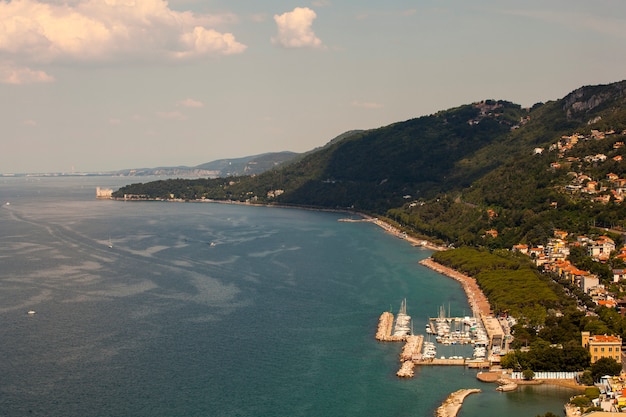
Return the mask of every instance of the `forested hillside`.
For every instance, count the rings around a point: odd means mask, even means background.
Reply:
[[[533,244],[545,242],[555,228],[582,235],[594,228],[623,228],[626,217],[626,206],[622,201],[625,182],[624,141],[626,137],[626,83],[622,82],[608,86],[581,88],[561,100],[534,107],[527,124],[509,135],[500,146],[500,152],[510,155],[508,159],[466,188],[456,193],[441,194],[437,199],[390,210],[389,215],[420,232],[449,243],[510,248],[513,244],[521,242]],[[496,147],[480,149],[474,158],[479,158]],[[505,146],[508,142],[524,143],[522,147]],[[485,232],[496,230],[497,236]]]
[[[194,200],[203,198],[355,210],[389,217],[408,230],[446,243],[488,246],[492,248],[507,247],[520,242],[539,242],[557,228],[580,233],[594,227],[623,227],[626,209],[620,198],[626,187],[623,156],[626,126],[626,81],[609,85],[582,87],[559,100],[537,104],[530,109],[505,101],[486,100],[371,130],[347,132],[321,148],[311,151],[294,162],[256,176],[230,177],[211,180],[173,180],[127,186],[113,194],[120,199],[124,194],[152,198]]]

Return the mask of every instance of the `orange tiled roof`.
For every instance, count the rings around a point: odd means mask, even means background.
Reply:
[[[590,340],[594,342],[605,343],[621,343],[621,338],[617,337],[618,336],[600,335],[594,335],[596,336],[591,336]]]

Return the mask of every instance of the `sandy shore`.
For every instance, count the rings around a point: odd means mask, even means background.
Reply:
[[[541,381],[546,384],[579,390],[584,392],[588,386],[578,384],[574,379],[542,379]]]
[[[510,379],[510,373],[502,370],[497,371],[493,371],[479,372],[477,375],[477,379],[483,382],[490,383],[501,381],[508,383],[513,382],[519,385],[551,385],[583,391],[587,388],[587,386],[581,385],[574,379],[535,379],[527,381],[523,380]]]

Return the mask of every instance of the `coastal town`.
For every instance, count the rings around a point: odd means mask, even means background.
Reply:
[[[608,236],[603,235],[593,239],[586,236],[580,236],[570,237],[566,231],[554,230],[554,236],[544,245],[531,246],[524,244],[515,245],[511,250],[529,256],[539,269],[547,273],[553,273],[579,287],[584,293],[589,295],[596,304],[612,308],[626,308],[626,300],[617,298],[616,294],[610,292],[602,282],[598,275],[579,268],[567,259],[573,247],[583,248],[587,254],[596,262],[606,263],[611,255],[616,259],[626,261],[626,245],[618,249],[613,239]],[[626,279],[626,269],[617,268],[612,270],[612,282],[617,284]]]
[[[549,166],[553,170],[567,169],[571,182],[563,187],[563,191],[573,195],[588,197],[593,201],[605,204],[609,202],[622,203],[626,194],[626,179],[614,173],[609,173],[603,178],[595,178],[585,173],[586,169],[600,164],[612,162],[618,163],[623,160],[624,142],[620,140],[616,140],[609,155],[601,153],[578,156],[571,155],[578,144],[588,141],[601,141],[620,134],[612,130],[603,131],[592,129],[588,135],[577,133],[562,136],[559,140],[548,148],[535,148],[533,152],[538,155],[547,152],[556,156]],[[626,135],[626,131],[622,131],[621,136]]]
[[[439,264],[427,257],[420,264],[458,281],[462,286],[472,309],[472,317],[448,317],[443,308],[438,316],[429,318],[425,331],[426,335],[416,334],[412,331],[411,319],[406,310],[406,299],[402,303],[396,317],[389,310],[380,316],[376,336],[377,340],[383,342],[405,342],[399,357],[400,367],[396,374],[400,378],[414,378],[414,367],[419,366],[462,366],[482,369],[476,376],[481,382],[496,383],[496,391],[515,391],[519,385],[553,384],[583,391],[586,387],[577,382],[581,372],[537,372],[530,381],[522,373],[500,368],[500,355],[507,353],[511,339],[510,326],[515,323],[513,318],[494,317],[490,304],[478,286],[475,279]],[[584,246],[588,254],[597,262],[607,261],[609,253],[626,260],[626,246],[617,250],[614,241],[606,235],[593,239],[584,236],[570,237],[567,232],[556,230],[553,237],[545,245],[534,247],[522,244],[516,245],[512,250],[531,257],[537,266],[544,270],[565,278],[577,285],[599,305],[624,308],[626,302],[616,299],[600,282],[599,277],[587,271],[580,270],[566,260],[571,245]],[[613,377],[606,375],[596,385],[601,394],[593,402],[593,406],[602,411],[593,411],[584,415],[591,417],[600,417],[626,409],[626,379],[621,376]],[[622,365],[622,340],[619,336],[603,335],[593,335],[584,331],[581,335],[581,344],[589,351],[592,363],[604,358],[611,358]],[[461,409],[464,399],[471,394],[480,393],[481,389],[463,389],[451,393],[435,412],[436,417],[454,417]],[[371,221],[399,238],[408,240],[413,246],[426,247],[435,250],[444,250],[425,241],[413,238],[387,223],[378,219],[366,217],[363,221]],[[472,344],[474,354],[470,357],[437,355],[437,345],[458,344]],[[581,408],[571,403],[563,405],[567,417],[581,416]],[[613,281],[618,282],[625,278],[626,270],[614,270]],[[431,335],[437,341],[431,342]]]

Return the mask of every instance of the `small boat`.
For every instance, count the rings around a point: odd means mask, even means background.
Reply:
[[[36,313],[36,311],[34,310],[30,310],[26,313],[29,315],[35,315]]]
[[[516,390],[518,386],[517,385],[515,382],[509,382],[498,386],[496,389],[496,391],[503,392],[508,392]]]

